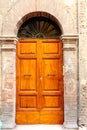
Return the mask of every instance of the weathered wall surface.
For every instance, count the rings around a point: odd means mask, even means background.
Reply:
[[[38,11],[44,11],[49,13],[55,16],[59,21],[62,26],[64,33],[65,34],[77,34],[77,0],[62,0],[64,1],[58,0],[43,0],[45,1],[39,0],[24,0],[26,1],[22,0],[4,0],[6,1],[1,0],[0,3],[0,18],[2,22],[1,33],[3,35],[16,35],[15,28],[16,30],[16,25],[17,23],[22,17],[31,12]]]
[[[55,16],[59,21],[63,29],[63,33],[66,34],[76,34],[78,33],[77,20],[77,0],[45,0],[44,1],[40,0],[22,0],[0,0],[0,36],[8,36],[6,37],[16,36],[17,32],[17,28],[16,25],[21,18],[27,14],[34,11],[44,11],[49,13]],[[0,59],[0,65],[1,63],[1,57]],[[0,71],[0,76],[1,74],[1,69]],[[0,87],[1,89],[1,85],[0,83]],[[1,81],[1,77],[0,79]],[[0,94],[1,96],[1,92]]]
[[[79,21],[80,19],[80,24],[79,28],[80,30],[79,45],[79,60],[80,58],[79,65],[79,80],[80,96],[80,100],[79,98],[80,102],[80,112],[79,110],[80,117],[79,122],[80,120],[80,125],[82,124],[86,124],[87,127],[87,0],[80,0],[80,7],[79,14],[80,12],[80,17]]]
[[[5,127],[9,128],[10,127],[8,126],[13,127],[14,124],[15,126],[15,85],[16,87],[15,81],[16,77],[15,79],[15,71],[16,73],[15,68],[16,68],[15,65],[16,65],[15,62],[16,57],[15,54],[16,56],[15,51],[15,44],[16,46],[15,42],[12,41],[14,40],[8,39],[7,41],[7,37],[6,39],[3,39],[3,41],[1,38],[0,40],[2,40],[2,47],[1,48],[2,54],[1,58],[2,57],[2,83],[1,82],[2,88],[2,98],[1,96],[2,102],[2,107],[1,105],[2,110],[2,114],[1,119],[3,123],[3,127]]]
[[[0,119],[1,117],[1,42],[0,44]]]
[[[12,36],[16,36],[17,32],[17,28],[16,25],[21,18],[27,14],[31,12],[38,11],[44,11],[49,13],[55,16],[59,21],[63,29],[63,34],[66,35],[73,35],[78,34],[78,27],[79,27],[80,32],[79,39],[79,85],[78,83],[79,89],[79,111],[79,124],[86,124],[87,126],[87,0],[79,0],[79,18],[80,22],[78,26],[78,22],[78,1],[76,0],[36,0],[14,0],[0,0],[0,36],[6,36],[10,37]],[[1,64],[1,54],[0,56],[0,66]],[[1,92],[0,94],[0,102],[1,100]],[[1,68],[0,70],[0,76],[1,74]],[[0,87],[1,89],[1,85],[0,83]],[[1,77],[0,80],[1,82]]]

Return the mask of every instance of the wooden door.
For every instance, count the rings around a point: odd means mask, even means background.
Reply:
[[[62,124],[63,122],[64,117],[63,108],[63,64],[62,47],[62,43],[60,39],[49,39],[41,40],[43,39],[37,40],[39,39],[35,39],[31,40],[19,40],[17,44],[17,52],[16,56],[17,66],[16,72],[17,79],[16,77],[17,86],[16,93],[17,97],[16,113],[16,123],[19,124]]]

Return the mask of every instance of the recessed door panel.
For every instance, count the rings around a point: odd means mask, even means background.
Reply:
[[[58,43],[54,42],[52,42],[46,41],[48,42],[43,42],[43,53],[46,54],[58,54],[59,52],[59,48]]]
[[[21,77],[20,82],[20,89],[23,90],[36,90],[36,84],[37,86],[36,81],[36,70],[37,72],[36,65],[36,59],[23,59],[21,60],[20,61],[20,79]]]
[[[21,43],[20,46],[20,54],[35,54],[36,52],[36,43],[32,43],[26,42],[28,43]],[[29,46],[29,50],[28,48]]]
[[[58,86],[59,88],[58,82],[59,78],[58,77],[59,73],[59,69],[58,71],[59,67],[58,60],[56,59],[46,59],[44,60],[43,61],[43,69],[44,67],[43,71],[43,75],[44,79],[43,77],[44,83],[44,90],[58,90],[59,89]]]
[[[27,96],[20,96],[20,108],[36,108],[37,102],[36,104],[37,98],[38,97],[34,96],[30,95],[32,96],[27,95],[29,96],[25,95]]]
[[[60,96],[49,95],[48,97],[48,95],[43,97],[44,99],[44,108],[52,108],[50,109],[54,108],[57,108],[57,110],[60,106]]]

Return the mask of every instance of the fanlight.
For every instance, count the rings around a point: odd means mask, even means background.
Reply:
[[[39,16],[41,17],[35,17],[31,18],[22,24],[18,32],[18,38],[57,38],[61,36],[61,31],[59,27],[56,23],[51,20],[47,18],[43,17]]]

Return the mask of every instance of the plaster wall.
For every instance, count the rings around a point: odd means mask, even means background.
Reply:
[[[70,66],[70,73],[72,73],[72,75],[71,79],[73,78],[74,81],[70,80],[69,87],[71,84],[71,87],[75,88],[76,92],[74,91],[73,90],[73,95],[70,100],[71,100],[70,107],[71,107],[75,105],[77,106],[77,102],[75,102],[75,104],[72,104],[73,102],[72,98],[74,98],[74,94],[76,95],[74,100],[77,101],[77,95],[79,95],[79,101],[80,105],[78,108],[79,113],[78,114],[78,120],[80,124],[84,123],[87,124],[86,118],[87,114],[83,112],[86,111],[87,107],[86,103],[87,97],[87,88],[86,90],[87,82],[86,84],[87,78],[86,80],[87,70],[86,68],[87,60],[87,47],[86,42],[87,38],[87,22],[86,24],[87,18],[87,11],[86,6],[87,8],[87,2],[84,0],[80,0],[79,2],[76,0],[43,0],[45,1],[39,0],[13,0],[0,0],[0,33],[1,39],[2,53],[0,53],[0,65],[3,65],[2,70],[0,70],[0,77],[2,77],[3,68],[5,63],[8,63],[7,67],[12,62],[15,63],[15,51],[12,51],[16,49],[15,48],[14,46],[13,49],[9,48],[7,50],[9,51],[5,51],[5,49],[3,49],[5,45],[11,45],[11,42],[14,43],[17,41],[13,39],[11,40],[12,37],[17,37],[17,31],[18,29],[16,25],[26,14],[37,11],[42,11],[51,14],[57,18],[63,30],[63,34],[62,36],[65,40],[63,41],[65,46],[64,60],[68,65],[68,70]],[[77,36],[78,34],[78,27],[80,31],[79,43],[79,47],[78,44],[78,38],[72,36]],[[12,85],[12,91],[10,88],[9,93],[9,95],[11,90],[14,95],[14,90],[13,92],[15,86]],[[68,109],[66,104],[65,110],[66,108],[66,116],[69,109],[69,112],[72,108]],[[80,23],[78,23],[78,4],[79,6],[79,15]],[[1,83],[0,88],[1,89],[3,89],[5,83]],[[65,102],[69,100],[69,93],[67,97],[65,97]],[[78,69],[79,71],[79,82],[76,80],[78,80],[77,75]],[[64,69],[65,67],[64,73],[65,75],[67,67],[66,69],[66,64],[65,63]],[[15,73],[14,71],[13,78],[13,82],[15,82],[14,77],[15,77]],[[10,102],[15,101],[13,96]],[[66,120],[68,121],[71,116],[71,114],[69,118],[67,116]],[[77,93],[78,87],[79,85],[79,93]],[[77,120],[76,118],[72,118],[72,119],[76,121]],[[78,60],[79,62],[79,68],[77,68],[78,64]],[[74,110],[78,110],[73,108],[72,115]],[[79,58],[78,55],[78,48],[79,50]],[[0,101],[1,99],[1,92],[0,94]],[[12,61],[11,61],[10,56],[12,57]],[[1,82],[3,79],[0,78]],[[68,55],[69,57],[67,61],[67,59]],[[67,76],[66,74],[65,81]],[[73,59],[72,61],[69,59]],[[77,117],[77,113],[76,111],[76,115]],[[79,120],[79,116],[80,114],[80,118]],[[77,59],[80,58],[80,60]],[[15,65],[12,66],[15,67]],[[10,42],[9,40],[10,37]],[[7,43],[6,41],[7,38]],[[83,45],[84,42],[84,47]],[[13,105],[15,104],[10,104]],[[14,110],[13,113],[14,115]]]
[[[77,16],[78,10],[77,12],[78,7],[78,3],[77,0],[62,0],[64,1],[58,0],[43,0],[45,1],[39,0],[24,0],[26,1],[20,0],[4,0],[6,1],[1,0],[0,3],[0,25],[1,29],[0,34],[4,36],[4,35],[9,36],[16,36],[16,25],[17,23],[22,17],[31,12],[38,11],[42,11],[47,12],[55,16],[59,21],[63,29],[63,34],[77,34],[78,32],[77,20]]]
[[[80,95],[79,100],[79,124],[82,125],[86,125],[87,127],[87,1],[83,0],[80,0],[79,7],[79,18],[80,16],[79,21],[79,91]]]

